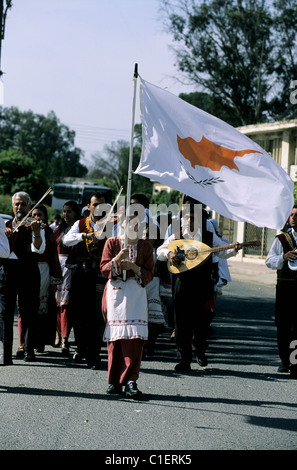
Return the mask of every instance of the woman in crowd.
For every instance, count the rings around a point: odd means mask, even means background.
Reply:
[[[40,301],[37,320],[36,331],[36,352],[44,352],[45,345],[52,345],[54,341],[55,335],[56,313],[54,296],[57,286],[62,283],[62,274],[58,257],[57,248],[52,229],[48,227],[48,215],[46,207],[42,204],[38,204],[32,212],[32,218],[40,221],[44,227],[46,246],[44,253],[38,256],[38,264],[40,275]],[[24,343],[21,320],[19,315],[18,324],[19,328],[20,348]]]
[[[58,254],[62,271],[63,281],[62,285],[59,285],[56,292],[57,320],[56,330],[57,330],[55,346],[60,346],[61,345],[63,354],[68,354],[69,350],[69,344],[68,340],[71,329],[71,320],[69,310],[69,295],[72,277],[74,272],[75,266],[71,266],[67,264],[67,259],[70,253],[73,248],[63,245],[63,239],[65,235],[70,229],[76,220],[80,219],[80,213],[78,204],[74,201],[69,201],[64,204],[61,224],[54,230],[53,234],[55,238],[57,246]]]
[[[120,394],[125,385],[125,397],[139,399],[142,395],[136,384],[139,374],[144,344],[148,337],[148,304],[145,286],[153,279],[154,266],[153,249],[149,240],[139,239],[137,234],[138,228],[137,218],[131,217],[129,222],[128,233],[128,243],[125,248],[124,235],[110,238],[105,243],[100,266],[102,275],[109,279],[105,287],[102,304],[102,311],[106,318],[106,326],[103,339],[107,342],[108,358],[108,394]]]

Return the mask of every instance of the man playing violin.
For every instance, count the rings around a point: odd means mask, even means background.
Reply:
[[[290,227],[287,232],[279,233],[274,240],[266,259],[266,266],[273,270],[277,270],[276,298],[275,305],[275,322],[277,333],[277,342],[279,355],[281,362],[278,368],[278,372],[290,372],[291,378],[297,378],[295,368],[290,363],[290,345],[292,341],[297,339],[297,315],[295,310],[291,303],[291,298],[297,287],[297,270],[294,264],[297,258],[297,205],[294,205],[290,214],[288,222]]]
[[[13,328],[14,316],[16,305],[18,305],[24,336],[24,348],[23,353],[25,361],[34,361],[35,330],[39,305],[40,277],[38,266],[38,254],[42,254],[45,249],[45,239],[44,232],[38,220],[30,221],[24,224],[19,224],[27,215],[31,209],[31,199],[28,193],[22,192],[17,192],[12,197],[12,205],[14,218],[6,223],[6,234],[8,238],[10,247],[10,257],[5,261],[6,277],[6,304],[4,310],[1,314],[2,320],[5,324],[4,353],[8,363],[12,362]]]

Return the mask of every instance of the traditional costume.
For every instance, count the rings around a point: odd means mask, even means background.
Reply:
[[[44,230],[41,229],[40,234],[42,242],[39,249],[35,248],[31,228],[23,225],[17,231],[13,231],[9,239],[11,253],[7,261],[6,297],[7,301],[5,312],[5,330],[6,336],[4,344],[4,355],[7,361],[11,361],[13,338],[13,323],[16,304],[18,304],[22,325],[22,330],[24,337],[24,348],[25,360],[34,360],[34,349],[36,338],[36,332],[37,318],[40,300],[39,296],[40,290],[40,274],[38,266],[38,255],[43,254],[45,249],[45,239]],[[16,228],[16,222],[15,219],[6,222],[6,226],[12,229]]]
[[[104,339],[107,343],[108,353],[108,383],[115,386],[127,385],[129,381],[136,382],[138,378],[144,342],[148,339],[148,302],[145,287],[153,278],[154,262],[152,244],[146,240],[139,240],[133,245],[128,245],[129,253],[128,261],[134,262],[138,267],[138,274],[131,270],[126,271],[126,278],[124,282],[122,273],[114,259],[124,246],[124,240],[120,237],[114,237],[107,240],[103,252],[100,266],[102,275],[109,279],[103,293],[102,310],[106,320],[106,325],[104,333]]]
[[[9,362],[4,356],[4,348],[5,326],[5,311],[7,303],[6,300],[6,280],[7,276],[6,271],[7,267],[6,264],[6,260],[10,254],[10,249],[8,239],[5,233],[5,224],[4,220],[0,216],[0,365],[7,365],[11,363],[11,353],[9,357]]]
[[[160,264],[156,259],[156,250],[157,249],[153,248],[154,258],[154,276],[151,282],[146,285],[146,289],[148,301],[148,339],[145,345],[145,355],[150,356],[154,354],[155,349],[155,345],[158,335],[165,330],[165,319],[163,311],[163,307],[160,292],[160,287],[161,281],[158,268]]]
[[[54,230],[53,235],[56,240],[58,255],[62,273],[63,282],[57,286],[55,296],[57,311],[57,324],[56,329],[57,333],[56,344],[58,346],[62,338],[62,352],[66,354],[69,350],[68,340],[72,325],[69,307],[69,300],[72,277],[76,267],[75,263],[71,265],[67,262],[72,249],[73,248],[66,247],[63,243],[63,239],[65,235],[70,229],[71,227],[66,226],[63,230],[59,226]]]
[[[83,234],[94,232],[95,223],[91,220],[91,215],[75,222],[68,233],[64,237],[63,241],[66,246],[73,248],[67,260],[67,264],[77,266],[73,275],[71,284],[70,305],[73,322],[74,335],[77,348],[77,352],[74,357],[75,361],[85,357],[88,366],[96,369],[101,368],[100,351],[103,344],[102,338],[105,324],[104,326],[101,309],[101,300],[98,296],[102,298],[104,287],[106,283],[106,279],[101,275],[100,268],[100,264],[103,247],[106,240],[99,240],[83,239]]]
[[[57,318],[57,314],[54,295],[51,286],[58,286],[62,284],[62,272],[58,255],[56,242],[52,231],[49,227],[45,227],[45,237],[46,245],[44,253],[38,256],[38,265],[40,273],[40,301],[37,320],[37,329],[36,348],[42,351],[45,345],[53,345],[55,339]],[[19,329],[20,337],[22,336],[21,329]]]
[[[296,290],[297,286],[297,271],[289,269],[288,261],[285,261],[283,257],[284,254],[297,248],[297,232],[291,228],[288,232],[277,235],[273,242],[265,262],[268,268],[272,269],[277,271],[276,298],[275,305],[275,323],[277,331],[277,340],[279,355],[282,363],[279,368],[279,372],[289,372],[290,366],[290,362],[289,358],[291,353],[290,346],[291,341],[297,339],[297,316],[291,300],[292,296]]]
[[[174,275],[173,282],[173,291],[175,326],[175,339],[180,361],[174,368],[178,371],[185,371],[190,370],[192,359],[192,344],[199,364],[204,367],[208,364],[205,354],[207,347],[208,330],[213,318],[215,309],[214,288],[215,283],[213,269],[215,267],[211,256],[205,262],[192,269]],[[202,230],[198,230],[194,236],[186,228],[181,230],[179,233],[171,235],[157,250],[158,259],[161,261],[167,261],[169,252],[168,247],[169,243],[176,239],[195,239],[200,241],[202,236],[202,242],[211,247],[225,246],[219,237],[215,234],[214,229],[209,230],[210,226],[205,218],[202,221]],[[235,250],[227,250],[229,251],[219,252],[218,255],[225,258],[236,255]]]

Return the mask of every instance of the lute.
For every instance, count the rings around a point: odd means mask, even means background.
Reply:
[[[170,264],[168,259],[168,270],[173,273],[176,274],[189,270],[205,262],[211,254],[235,248],[235,244],[226,245],[212,248],[202,242],[196,240],[184,239],[179,239],[171,242],[167,247],[168,250],[174,252],[177,257],[179,261],[179,266],[174,266]],[[246,242],[240,244],[240,248],[247,246],[260,246],[261,242],[258,240],[254,241]]]

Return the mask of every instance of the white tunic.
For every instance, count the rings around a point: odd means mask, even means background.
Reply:
[[[107,342],[114,341],[121,339],[134,339],[138,338],[146,341],[148,337],[148,303],[146,289],[142,287],[137,276],[129,278],[125,281],[119,278],[115,279],[109,279],[106,288],[106,298],[107,320],[103,339]],[[129,251],[129,256],[128,260],[135,262],[137,254],[136,246],[132,245],[128,245]],[[112,260],[112,270],[114,275],[117,275],[117,264]]]
[[[118,279],[110,279],[107,284],[106,298],[107,306],[107,321],[104,336],[104,341],[115,341],[121,339],[132,339],[139,338],[145,340],[148,338],[148,308],[146,290],[139,284],[135,278],[129,278],[125,281]]]

